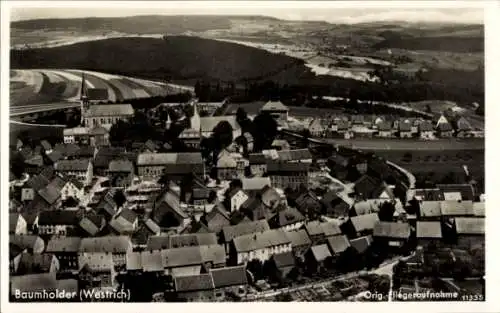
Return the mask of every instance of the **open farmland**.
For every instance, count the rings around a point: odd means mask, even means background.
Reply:
[[[81,85],[82,70],[56,69],[34,69],[32,70],[11,70],[10,101],[11,107],[15,107],[58,102],[74,102],[79,100]],[[90,71],[84,71],[87,85],[90,88],[104,88],[108,90],[109,100],[115,102],[157,96],[163,96],[177,93],[192,89],[186,86],[184,90],[180,90],[180,86],[175,86],[160,82],[144,80],[117,75],[111,75],[103,73]]]
[[[373,138],[369,139],[354,139],[350,140],[344,139],[324,139],[329,143],[367,151],[373,151],[377,153],[394,150],[403,151],[425,151],[462,150],[480,150],[484,151],[485,143],[483,139],[472,139],[462,140],[453,138],[440,140],[432,140],[392,139],[380,139]]]

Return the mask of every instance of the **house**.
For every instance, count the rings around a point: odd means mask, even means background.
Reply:
[[[132,242],[134,245],[134,247],[142,247],[142,248],[146,247],[147,242],[150,237],[159,235],[161,231],[160,227],[152,220],[148,218],[147,220],[140,220],[138,224],[138,228],[131,237]]]
[[[234,238],[245,235],[270,230],[269,223],[265,220],[260,220],[234,225],[226,226],[222,228],[221,238],[225,245],[226,249],[226,253],[229,253],[229,249],[232,242]]]
[[[351,238],[353,238],[369,234],[371,234],[373,231],[378,221],[379,223],[379,218],[377,213],[372,213],[370,214],[366,214],[358,216],[351,217],[348,222],[342,224],[341,229],[346,230],[342,232],[346,234]]]
[[[75,211],[43,211],[39,213],[39,214],[34,224],[38,229],[38,234],[43,235],[54,235],[65,236],[74,233],[79,222],[79,212]]]
[[[290,150],[290,145],[288,141],[283,139],[276,139],[272,142],[271,147],[271,149],[280,150]]]
[[[399,137],[402,138],[411,138],[412,136],[412,124],[409,122],[405,121],[401,121],[398,125],[398,129]]]
[[[438,136],[442,138],[448,138],[453,136],[453,130],[452,126],[448,123],[439,123],[436,128],[437,130]]]
[[[255,176],[259,177],[263,175],[267,172],[267,159],[264,154],[260,153],[250,153],[248,156],[249,164],[251,173]]]
[[[56,175],[52,181],[46,186],[38,191],[39,200],[44,203],[47,208],[56,209],[60,208],[62,201],[62,196],[61,191],[66,184],[65,180],[60,176]]]
[[[473,208],[474,216],[479,217],[485,217],[485,202],[474,202],[473,204]]]
[[[109,138],[109,129],[105,127],[98,125],[88,130],[88,136],[89,140],[88,144],[93,147],[103,147],[108,146],[110,145]]]
[[[184,247],[161,250],[162,263],[163,265],[165,275],[169,275],[173,277],[196,275],[200,274],[202,266],[203,261],[200,248],[197,246],[191,246],[187,247]]]
[[[89,144],[89,129],[86,127],[76,127],[72,128],[65,128],[63,131],[63,140],[64,144]]]
[[[283,189],[290,188],[296,190],[303,186],[308,186],[309,178],[309,164],[305,163],[285,163],[269,162],[267,165],[267,175],[270,177],[272,185],[273,186]]]
[[[181,300],[188,302],[210,302],[215,300],[215,288],[213,279],[211,274],[197,274],[195,275],[186,276],[178,277],[174,277],[175,292],[177,297]]]
[[[277,208],[278,212],[269,220],[269,224],[271,228],[278,228],[282,229],[286,231],[290,231],[297,230],[302,227],[306,219],[302,213],[295,208],[286,205],[282,205]]]
[[[46,252],[55,255],[59,263],[60,269],[62,271],[74,271],[79,269],[78,258],[78,254],[81,242],[81,238],[77,237],[54,237],[49,240],[47,244]]]
[[[22,235],[26,235],[28,234],[27,223],[26,221],[21,214],[17,213],[9,213],[9,234]]]
[[[432,125],[431,122],[427,121],[422,121],[418,126],[418,130],[420,139],[433,139],[434,137],[434,130]]]
[[[203,160],[200,152],[185,152],[181,153],[142,153],[137,156],[137,167],[138,175],[144,178],[157,178],[165,173],[175,180],[183,177],[187,174],[193,173],[198,176],[203,176],[203,172],[204,168],[203,164]]]
[[[218,268],[226,267],[226,253],[224,245],[214,244],[208,244],[206,245],[201,245],[199,246],[202,259],[202,265],[205,270],[210,270]]]
[[[307,271],[311,273],[315,273],[320,271],[325,268],[328,267],[328,263],[332,256],[328,247],[327,244],[316,245],[311,247],[305,255],[305,259]]]
[[[82,113],[83,125],[88,128],[92,128],[98,126],[103,126],[109,128],[118,121],[122,120],[126,121],[134,115],[134,110],[131,104],[95,104],[89,105],[83,104],[82,109],[83,107]]]
[[[281,122],[286,122],[288,119],[288,113],[289,109],[284,104],[279,101],[268,101],[260,110],[261,113],[268,113],[273,117],[276,119]]]
[[[240,212],[241,212],[252,221],[263,220],[261,219],[268,220],[272,215],[269,208],[263,203],[259,196],[250,198],[242,204],[240,208]]]
[[[441,201],[419,201],[419,210],[420,218],[424,220],[440,220],[442,215],[441,212]]]
[[[316,118],[312,120],[308,126],[308,128],[312,136],[317,137],[323,137],[325,133],[327,127],[322,119],[318,118]]]
[[[169,190],[159,197],[158,201],[156,201],[153,211],[152,217],[153,221],[161,227],[170,228],[176,228],[183,229],[189,224],[190,220],[189,216],[183,211],[180,205],[179,196],[171,190]]]
[[[112,187],[129,187],[132,183],[134,176],[134,167],[133,163],[128,160],[112,160],[109,164],[107,171],[110,182]]]
[[[80,267],[86,264],[92,269],[114,269],[121,268],[126,266],[126,253],[132,250],[132,243],[129,237],[125,236],[102,236],[104,237],[86,238],[82,238],[78,255],[78,262]]]
[[[269,177],[254,177],[252,178],[245,178],[241,179],[242,185],[242,189],[247,193],[255,195],[256,194],[265,187],[267,186],[271,186],[271,181]]]
[[[190,128],[186,128],[180,133],[178,138],[184,143],[186,147],[192,148],[195,149],[199,149],[202,138],[201,139],[201,134],[199,130]]]
[[[144,273],[156,273],[160,274],[164,272],[163,264],[162,259],[162,255],[161,251],[141,251],[140,254],[140,267]],[[129,267],[133,269],[132,263],[129,256],[132,253],[127,253],[127,270]]]
[[[455,220],[455,227],[457,242],[457,246],[468,248],[466,249],[471,249],[476,246],[484,247],[485,239],[485,219],[478,217],[456,217]]]
[[[275,254],[271,257],[270,262],[271,265],[274,270],[276,278],[282,279],[286,278],[291,271],[296,266],[294,254],[291,252],[286,252]]]
[[[21,302],[27,302],[27,300],[19,298],[20,297],[15,295],[21,290],[28,293],[35,294],[39,294],[44,292],[56,292],[57,288],[57,282],[56,277],[54,273],[42,273],[40,274],[34,274],[15,276],[11,275],[9,279],[10,301]],[[50,299],[45,301],[51,301]]]
[[[308,164],[312,163],[312,159],[313,159],[312,155],[309,149],[296,149],[292,150],[281,150],[276,152],[277,156],[277,160],[280,162],[289,163],[308,163]]]
[[[351,245],[346,235],[338,235],[336,236],[332,236],[328,238],[327,239],[327,245],[330,250],[332,257],[337,257],[350,247]]]
[[[391,138],[393,135],[391,124],[387,122],[381,122],[377,124],[377,129],[378,131],[377,136],[383,138]]]
[[[308,192],[302,193],[296,200],[295,198],[295,203],[297,208],[301,213],[305,215],[309,215],[310,213],[319,214],[321,211],[322,207],[322,203],[321,203],[319,198],[313,193],[310,191],[306,191]]]
[[[353,199],[343,192],[338,192],[335,190],[330,190],[324,194],[320,201],[324,212],[329,216],[334,217],[338,217],[345,216],[348,214],[354,203]]]
[[[93,213],[92,213],[84,215],[79,222],[79,227],[89,236],[95,236],[104,228],[105,224],[105,219],[103,216]]]
[[[245,266],[234,266],[230,267],[227,267],[215,269],[211,269],[209,272],[213,279],[215,291],[215,295],[216,299],[222,301],[226,299],[231,296],[242,297],[246,295],[248,290],[248,283],[247,274]]]
[[[230,213],[231,212],[239,211],[243,203],[249,199],[249,197],[241,188],[237,187],[233,188],[230,188],[226,193],[224,203],[225,207],[230,209]]]
[[[16,274],[19,275],[40,274],[45,273],[57,273],[59,270],[59,263],[56,257],[52,254],[47,253],[41,254],[32,254],[24,252],[21,257],[18,265]]]
[[[390,247],[401,248],[409,239],[411,232],[410,226],[408,223],[380,221],[375,224],[373,231],[373,238],[378,241],[382,241],[387,243]]]
[[[286,232],[280,229],[274,229],[272,230],[266,230],[258,232],[254,232],[233,238],[230,253],[230,259],[236,264],[245,264],[253,259],[257,259],[263,262],[269,259],[274,254],[286,252],[292,252],[291,240],[286,236]]]
[[[317,245],[318,244],[326,242],[326,238],[333,236],[340,235],[342,232],[338,224],[334,222],[326,222],[312,221],[307,223],[306,223],[304,227],[307,233],[313,244]]]
[[[270,186],[266,186],[261,189],[260,193],[260,197],[263,204],[272,210],[276,209],[283,201],[282,202],[283,199],[276,189]]]
[[[61,189],[60,188],[61,200],[65,201],[71,198],[74,199],[79,202],[83,199],[84,193],[84,186],[79,180],[72,178],[66,177],[61,178],[65,181],[65,182]]]
[[[458,192],[461,196],[461,200],[471,201],[475,201],[476,195],[475,191],[472,185],[470,184],[437,184],[436,186],[443,194],[448,193],[454,193]]]
[[[467,216],[474,216],[473,203],[472,201],[465,201],[446,200],[441,202],[441,213],[444,218],[448,217]]]
[[[227,150],[223,150],[218,156],[216,165],[217,171],[217,178],[222,181],[226,180],[230,180],[243,177],[241,176],[238,170],[238,165],[236,160]]]
[[[98,150],[94,158],[94,175],[106,176],[106,172],[109,167],[109,163],[113,160],[118,156],[121,158],[125,158],[129,155],[125,153],[125,147],[102,147],[98,149]],[[136,160],[135,157],[131,162]]]
[[[414,198],[419,201],[439,201],[444,200],[444,196],[441,190],[437,188],[426,188],[422,189],[415,189],[414,192]]]
[[[12,275],[16,273],[17,273],[19,266],[20,261],[22,256],[25,251],[26,253],[26,249],[21,248],[15,244],[9,243],[9,274]]]
[[[366,235],[368,236],[358,237],[360,238],[351,239],[350,242],[351,246],[360,254],[364,254],[372,244],[373,240],[371,235]]]
[[[61,160],[56,163],[54,167],[56,172],[77,180],[85,186],[90,185],[93,177],[93,167],[92,162],[88,159],[77,159],[73,160]]]
[[[419,245],[426,246],[432,243],[438,243],[442,240],[443,236],[441,228],[441,221],[416,221],[416,237]]]
[[[50,154],[52,151],[52,145],[46,140],[42,140],[40,143],[40,144],[42,147],[45,153],[46,154]]]
[[[230,218],[228,213],[223,206],[219,203],[214,206],[211,211],[205,214],[200,220],[207,226],[209,230],[213,232],[218,233],[225,227],[230,225]]]
[[[80,269],[78,275],[78,281],[88,284],[89,288],[98,291],[107,291],[116,287],[116,278],[117,274],[113,266],[112,255],[108,254],[103,256],[102,258],[92,260],[92,267],[86,262]]]
[[[118,234],[130,234],[134,232],[138,227],[138,218],[137,214],[133,211],[126,208],[122,208],[109,222],[109,226]]]
[[[25,250],[30,253],[34,254],[38,254],[43,253],[45,248],[45,244],[44,240],[40,237],[35,235],[9,235],[9,243],[18,247],[22,250]]]
[[[470,131],[474,130],[470,122],[463,116],[461,116],[454,124],[457,136],[458,137],[471,137]]]
[[[311,246],[312,242],[307,233],[305,229],[301,229],[294,231],[290,231],[286,233],[288,238],[290,239],[292,246],[292,251],[296,258],[297,257],[302,258],[305,253]]]

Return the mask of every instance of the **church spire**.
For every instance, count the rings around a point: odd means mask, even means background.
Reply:
[[[83,100],[87,98],[87,90],[85,78],[85,74],[82,70],[82,76],[81,89],[80,94],[81,92],[81,100]]]

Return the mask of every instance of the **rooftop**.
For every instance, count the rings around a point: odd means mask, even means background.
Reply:
[[[250,234],[239,236],[233,239],[236,251],[241,252],[253,251],[255,250],[287,244],[292,242],[288,238],[285,231],[278,229],[273,229],[260,232],[255,232]]]

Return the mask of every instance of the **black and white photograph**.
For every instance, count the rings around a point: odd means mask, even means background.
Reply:
[[[344,303],[459,302],[482,305],[482,311],[492,310],[499,281],[485,257],[494,258],[495,232],[495,178],[486,198],[485,176],[495,176],[492,160],[486,162],[486,101],[490,120],[496,117],[489,93],[486,61],[500,56],[486,56],[487,36],[499,36],[485,20],[497,9],[494,4],[480,1],[435,6],[409,1],[352,1],[339,7],[337,2],[191,2],[43,2],[6,1],[2,6],[2,198],[2,306],[8,302],[9,308],[28,303],[198,303],[311,302]]]

